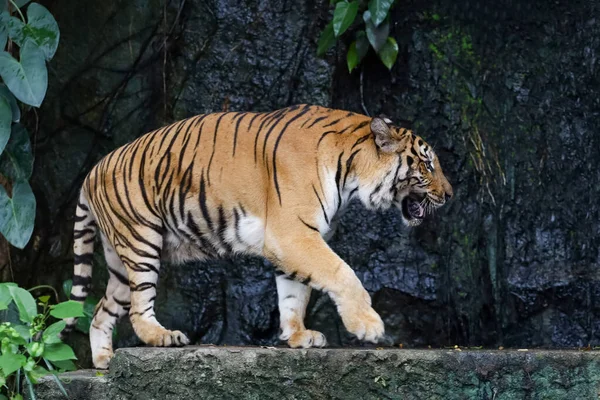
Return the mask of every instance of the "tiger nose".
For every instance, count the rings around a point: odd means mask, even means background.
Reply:
[[[446,192],[444,196],[445,196],[445,200],[447,201],[451,199],[452,197],[452,193],[450,192]]]

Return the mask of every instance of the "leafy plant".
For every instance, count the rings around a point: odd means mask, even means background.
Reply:
[[[17,100],[22,103],[24,110],[40,106],[46,94],[48,79],[46,64],[55,54],[59,41],[59,28],[54,18],[46,8],[37,3],[30,3],[26,8],[27,19],[21,10],[30,1],[26,0],[0,0],[0,175],[12,182],[12,198],[6,188],[0,186],[0,232],[12,245],[23,249],[32,235],[35,217],[36,200],[28,181],[32,173],[34,159],[27,130],[20,122],[21,112]]]
[[[96,306],[100,299],[92,295],[88,295],[85,300],[83,304],[83,315],[78,319],[76,324],[75,329],[85,334],[89,333],[91,323]],[[64,293],[68,299],[71,293],[72,285],[72,281],[73,280],[69,279],[64,281],[62,287]],[[116,329],[117,328],[113,329],[113,333],[116,333]]]
[[[33,386],[41,376],[52,374],[62,393],[67,396],[66,392],[55,373],[77,369],[71,360],[77,359],[71,347],[63,343],[58,335],[65,328],[65,324],[62,320],[49,324],[51,317],[58,319],[83,316],[83,308],[80,303],[73,301],[62,302],[54,305],[49,304],[50,296],[40,296],[36,302],[30,292],[12,283],[0,283],[0,316],[5,315],[0,321],[0,400],[8,399],[12,400],[23,399],[20,393],[21,385],[21,379],[24,378],[31,399],[36,399]],[[11,306],[18,313],[18,317],[11,321],[7,321]]]
[[[358,15],[362,14],[361,27],[364,23],[364,28],[357,31],[355,40],[351,44],[347,53],[347,65],[350,73],[356,68],[367,53],[370,47],[374,49],[380,59],[387,68],[391,69],[397,59],[398,51],[398,45],[395,39],[389,35],[390,29],[389,12],[395,0],[331,0],[330,3],[334,8],[332,21],[327,25],[322,33],[318,42],[317,55],[323,55],[335,44],[336,40],[354,23]]]

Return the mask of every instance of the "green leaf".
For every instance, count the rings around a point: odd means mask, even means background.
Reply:
[[[84,316],[82,303],[76,302],[77,301],[68,300],[68,301],[60,303],[52,307],[50,314],[54,317],[60,319],[76,317],[80,317]]]
[[[395,39],[391,37],[388,37],[386,42],[378,53],[379,57],[386,67],[390,70],[394,64],[397,58],[398,52],[398,45]]]
[[[58,46],[60,34],[57,22],[49,11],[44,7],[36,3],[32,3],[27,9],[27,24],[14,16],[10,16],[5,12],[0,17],[0,22],[5,26],[9,36],[19,47],[23,47],[27,41],[32,41],[36,48],[42,51],[46,60],[50,60],[54,55]]]
[[[0,356],[0,369],[6,377],[13,373],[26,364],[27,360],[26,357],[20,354],[6,353]]]
[[[50,296],[49,295],[46,295],[38,297],[38,299],[41,303],[46,304],[49,302],[50,298]]]
[[[8,306],[12,300],[12,297],[10,293],[9,286],[7,283],[3,283],[1,284],[0,285],[0,310],[4,310],[8,308]]]
[[[28,132],[25,129],[21,124],[14,124],[12,127],[12,134],[3,154],[0,158],[0,173],[9,178],[14,182],[25,181],[29,179],[32,173],[33,167],[33,156]]]
[[[8,34],[9,38],[20,46],[24,43],[25,36],[25,28],[26,24],[20,19],[15,16],[10,15],[8,12],[2,12],[0,15],[0,22],[5,28]]]
[[[383,23],[376,27],[371,19],[371,14],[368,10],[364,12],[363,17],[366,27],[366,32],[368,40],[376,51],[377,53],[381,49],[386,42],[390,29],[389,18],[384,21]]]
[[[70,297],[73,283],[72,279],[68,279],[64,281],[63,282],[62,286],[63,292],[67,298],[68,300]]]
[[[43,342],[47,344],[60,343],[62,342],[58,335],[62,332],[66,325],[65,321],[58,321],[47,328],[44,332],[42,338]]]
[[[65,360],[61,361],[53,361],[52,364],[58,368],[63,371],[73,371],[77,369],[76,365],[71,361],[69,360]]]
[[[76,324],[76,329],[81,332],[85,334],[89,334],[92,318],[86,316],[84,317],[78,318]]]
[[[19,316],[21,321],[29,323],[33,322],[33,320],[37,315],[37,306],[35,301],[32,295],[28,291],[24,289],[19,287],[11,286],[9,288],[12,297],[19,311]]]
[[[22,48],[21,46],[20,61],[15,60],[8,52],[0,52],[0,74],[5,83],[14,95],[22,102],[35,107],[39,107],[44,99],[46,93],[48,82],[47,71],[43,52],[31,41],[26,41]]]
[[[4,396],[6,395],[0,394],[0,400],[9,400],[8,397]],[[0,383],[2,383],[1,379],[2,379],[0,376]]]
[[[8,31],[4,23],[3,24],[1,19],[0,22],[0,51],[4,50],[6,46],[8,38]]]
[[[354,68],[359,65],[361,61],[368,52],[369,44],[364,31],[359,31],[357,34],[357,39],[351,45],[348,51],[347,58],[347,63],[350,74]]]
[[[376,27],[380,25],[386,18],[388,16],[389,10],[394,1],[395,0],[370,0],[368,6],[371,16],[371,20]]]
[[[4,97],[9,103],[11,107],[12,113],[12,122],[19,122],[21,114],[20,110],[15,97],[10,91],[4,84],[0,83],[0,97]]]
[[[358,0],[354,0],[356,1],[348,2],[346,1],[337,3],[334,13],[333,20],[333,28],[335,37],[338,37],[345,32],[355,19],[358,11]]]
[[[333,22],[330,22],[325,28],[320,37],[318,41],[317,47],[317,55],[320,56],[324,55],[334,44],[336,39],[333,30]]]
[[[12,326],[22,338],[26,341],[30,339],[31,338],[31,334],[29,329],[26,325],[15,324]]]
[[[0,97],[0,153],[3,152],[9,140],[10,136],[11,127],[12,113],[9,102],[4,97]]]
[[[9,242],[14,246],[23,249],[28,242],[33,231],[35,217],[36,201],[30,186],[27,182],[18,182],[14,184],[12,192],[13,198],[9,197],[4,187],[0,186],[0,231]]]
[[[31,3],[27,9],[27,18],[28,22],[26,26],[26,37],[32,39],[43,52],[46,60],[50,60],[54,55],[58,46],[60,35],[58,25],[51,13],[44,7],[37,3]],[[18,43],[20,47],[23,44]]]
[[[38,365],[33,368],[32,371],[27,373],[28,377],[31,379],[32,383],[36,384],[40,378],[49,374],[50,374],[50,371]]]
[[[77,359],[70,346],[63,343],[58,343],[54,344],[48,344],[45,348],[44,352],[43,357],[52,362],[68,360]]]
[[[354,68],[358,65],[360,61],[356,50],[356,41],[354,41],[350,46],[347,53],[347,64],[349,72],[351,73]]]

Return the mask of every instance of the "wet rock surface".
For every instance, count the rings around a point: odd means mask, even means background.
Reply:
[[[270,110],[304,101],[363,113],[361,101],[372,115],[383,113],[397,120],[406,120],[433,145],[455,190],[455,199],[415,230],[406,230],[396,212],[373,213],[352,204],[342,221],[331,245],[355,270],[368,289],[393,341],[408,346],[482,345],[571,347],[600,344],[600,235],[598,150],[600,146],[599,22],[594,2],[445,1],[401,1],[393,11],[392,35],[399,41],[401,51],[398,62],[389,73],[371,52],[360,69],[349,76],[344,60],[351,33],[322,59],[316,57],[316,41],[328,18],[326,1],[167,1],[108,1],[81,6],[75,0],[62,0],[48,3],[61,28],[61,44],[50,68],[48,97],[39,113],[33,185],[38,201],[37,228],[29,248],[12,256],[16,279],[21,285],[51,284],[58,288],[72,273],[72,216],[79,186],[90,167],[112,149],[170,121],[200,113],[224,110]],[[195,343],[272,345],[278,343],[278,317],[273,270],[260,259],[242,259],[164,267],[160,277],[157,317],[167,327],[184,330]],[[333,346],[361,345],[346,333],[330,299],[315,292],[308,311],[308,325],[324,332]],[[94,268],[94,292],[101,297],[108,276],[99,253]],[[139,344],[126,320],[118,326],[117,346]],[[82,365],[90,364],[84,337],[74,335]],[[363,97],[359,87],[363,71]]]
[[[600,359],[597,352],[562,351],[537,351],[529,352],[507,351],[403,350],[314,349],[306,350],[279,349],[206,347],[202,346],[176,349],[142,348],[118,350],[107,374],[99,378],[93,370],[63,375],[70,398],[74,400],[177,399],[407,399],[415,400],[490,399],[506,400],[536,398],[545,399],[596,399],[600,383]],[[43,400],[60,398],[54,381],[45,377],[37,391],[37,398]]]

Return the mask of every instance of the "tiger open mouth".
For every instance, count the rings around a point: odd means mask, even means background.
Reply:
[[[411,194],[402,199],[402,212],[405,219],[410,220],[422,220],[425,215],[425,209],[422,203],[423,198],[415,194]]]

